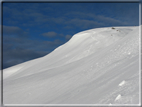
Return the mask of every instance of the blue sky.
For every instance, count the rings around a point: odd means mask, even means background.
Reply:
[[[139,3],[49,3],[3,3],[3,62],[3,67],[6,68],[20,63],[40,57],[46,55],[54,50],[54,49],[68,41],[74,34],[79,32],[85,30],[102,27],[119,26],[139,26]]]

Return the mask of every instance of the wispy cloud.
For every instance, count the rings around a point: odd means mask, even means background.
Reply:
[[[50,48],[52,48],[60,45],[64,43],[64,42],[58,39],[57,39],[53,41],[45,41],[43,42],[45,46],[46,46]]]
[[[20,28],[15,26],[3,26],[3,33],[4,35],[8,35],[15,36],[24,37],[28,35],[28,33],[24,31]]]
[[[46,37],[50,37],[50,38],[58,36],[57,35],[57,33],[55,32],[49,32],[41,34]]]
[[[73,12],[65,14],[67,16],[72,16],[71,22],[74,23],[78,24],[79,27],[80,24],[79,23],[87,23],[84,25],[88,25],[85,27],[93,25],[97,27],[102,26],[112,26],[112,25],[114,26],[119,24],[120,25],[125,25],[130,24],[124,20],[118,20],[117,18],[102,16],[104,15],[97,15],[94,13],[90,13],[76,12]],[[78,23],[76,23],[77,21]]]
[[[96,14],[96,12],[92,13],[93,12],[85,12],[75,11],[65,12],[60,15],[46,14],[46,10],[50,13],[58,11],[59,10],[54,9],[49,6],[50,7],[45,7],[41,8],[41,6],[40,5],[35,3],[36,4],[28,5],[28,4],[20,5],[22,9],[22,10],[20,9],[12,8],[4,6],[4,10],[3,8],[5,14],[7,13],[9,14],[8,23],[19,23],[20,25],[27,26],[35,26],[40,25],[45,27],[54,27],[56,23],[56,25],[64,26],[68,26],[68,28],[74,28],[74,26],[81,28],[87,28],[88,26],[91,27],[98,27],[123,25],[129,25],[134,24],[133,22],[137,23],[136,22],[131,20],[134,19],[129,17],[136,15],[134,13],[135,13],[133,9],[130,9],[134,12],[132,13],[126,11],[131,8],[126,8],[121,10],[122,12],[117,11],[113,14],[116,14],[116,16],[114,15],[108,16],[104,14]],[[104,6],[101,11],[107,10]],[[26,20],[27,22],[28,23],[23,22],[22,24],[22,20]],[[26,5],[27,8],[25,9],[24,5]],[[110,10],[106,11],[104,11],[109,13]],[[119,15],[116,13],[120,13]],[[125,7],[123,6],[122,6],[123,8]],[[53,6],[56,4],[52,5]],[[120,5],[119,8],[121,7]],[[40,8],[42,9],[38,9],[39,8]],[[126,14],[127,13],[129,14]],[[129,20],[126,20],[127,19]]]
[[[103,23],[107,24],[108,25],[127,25],[128,23],[127,22],[118,20],[110,17],[106,17],[102,15],[98,15],[96,18]]]
[[[90,27],[88,28],[93,27],[91,28],[98,26],[103,26],[103,24],[101,23],[95,22],[97,21],[83,19],[72,19],[67,22],[65,23],[72,25],[73,25],[80,28],[87,28]]]
[[[71,38],[72,36],[71,35],[67,35],[65,36],[66,40],[72,39]]]

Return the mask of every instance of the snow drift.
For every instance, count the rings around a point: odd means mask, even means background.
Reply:
[[[4,76],[4,94],[3,92],[4,100],[4,104],[140,104],[139,94],[140,95],[139,81],[140,75],[139,68],[139,46],[140,42],[139,31],[139,27],[108,27],[102,28],[93,29],[81,32],[74,35],[68,42],[61,46],[57,48],[49,54],[43,57],[20,64],[3,70]]]

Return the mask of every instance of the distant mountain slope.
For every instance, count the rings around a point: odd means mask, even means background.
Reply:
[[[139,27],[109,27],[103,28],[93,29],[81,32],[74,35],[68,42],[61,46],[57,48],[49,54],[43,57],[20,64],[6,69],[3,71],[4,75],[4,103],[7,104],[139,104],[139,40]]]

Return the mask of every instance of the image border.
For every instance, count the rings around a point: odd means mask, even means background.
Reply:
[[[142,37],[141,39],[142,33],[142,13],[141,15],[142,9],[142,1],[140,0],[4,0],[2,1],[1,2],[1,51],[0,49],[1,53],[1,77],[0,75],[1,79],[1,106],[3,107],[7,106],[12,107],[27,107],[27,106],[31,107],[31,106],[35,107],[48,106],[46,107],[51,106],[62,106],[60,107],[65,106],[98,106],[96,107],[100,106],[102,107],[105,106],[103,107],[110,106],[134,106],[132,107],[137,106],[141,106],[141,77],[142,79],[141,74],[141,69],[142,71],[141,64],[142,47],[141,49],[142,44],[141,41]],[[111,104],[113,105],[105,104],[4,104],[3,101],[3,51],[2,53],[3,47],[3,26],[2,28],[3,22],[3,15],[2,17],[3,11],[3,3],[14,3],[12,2],[19,3],[44,3],[42,2],[49,3],[62,3],[60,2],[65,3],[92,3],[90,2],[95,3],[139,3],[139,104]]]

